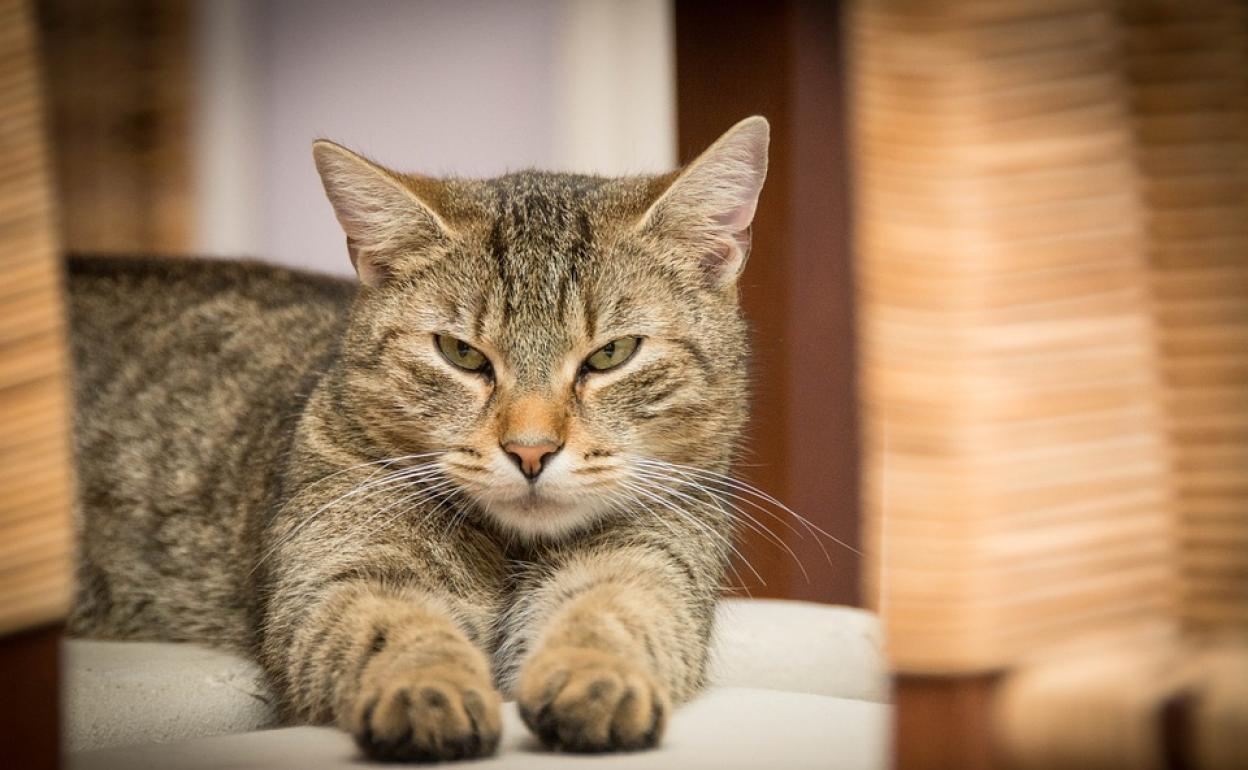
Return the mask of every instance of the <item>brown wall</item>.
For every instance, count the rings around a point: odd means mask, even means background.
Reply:
[[[777,497],[835,537],[855,547],[858,542],[858,482],[851,275],[849,265],[839,30],[836,4],[829,2],[752,3],[676,0],[678,125],[681,162],[687,162],[736,121],[751,114],[764,114],[773,124],[770,169],[754,225],[754,249],[741,283],[744,306],[754,329],[754,403],[745,457],[737,473]],[[737,567],[753,595],[858,603],[859,555],[823,537],[831,563],[810,534],[798,535],[766,516],[762,517],[795,553],[796,558],[757,534],[742,530],[742,551],[766,581],[763,587],[747,568]],[[797,561],[809,572],[809,584],[803,577]]]

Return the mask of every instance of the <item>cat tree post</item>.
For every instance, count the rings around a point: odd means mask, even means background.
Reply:
[[[56,767],[58,759],[57,713],[59,625],[67,610],[72,583],[70,514],[72,477],[59,255],[54,226],[54,207],[44,139],[42,101],[35,34],[28,4],[23,0],[0,0],[0,48],[5,60],[0,75],[0,252],[0,430],[0,677],[4,690],[0,700],[0,766],[31,768]]]
[[[1181,615],[1185,628],[1194,635],[1248,635],[1248,414],[1248,6],[1241,2],[1204,0],[1184,3],[1139,0],[1125,5],[1124,15],[1143,202],[1146,207],[1147,257],[1158,323],[1165,405],[1173,448],[1182,581]]]
[[[1114,2],[1092,0],[976,2],[863,0],[852,8],[850,30],[856,250],[861,321],[860,391],[864,407],[864,491],[874,585],[898,682],[898,767],[987,767],[1001,764],[991,715],[1000,678],[1034,656],[1077,637],[1113,634],[1140,640],[1173,636],[1175,562],[1167,445],[1156,377],[1157,363],[1129,88],[1121,65],[1125,44]]]
[[[873,563],[868,594],[877,596],[898,678],[897,764],[902,767],[1238,768],[1248,761],[1248,450],[1248,9],[1234,0],[923,2],[862,1],[852,13],[853,91],[868,537]]]

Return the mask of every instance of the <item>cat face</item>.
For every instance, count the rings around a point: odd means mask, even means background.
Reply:
[[[612,179],[526,172],[486,181],[436,181],[396,175],[326,142],[316,144],[316,158],[364,287],[356,304],[346,347],[348,403],[381,451],[394,455],[435,452],[445,488],[469,496],[481,512],[505,530],[527,537],[558,537],[632,505],[657,504],[653,461],[723,470],[745,416],[746,334],[737,303],[735,280],[748,251],[748,228],[765,169],[766,122],[753,118],[741,123],[678,176]]]

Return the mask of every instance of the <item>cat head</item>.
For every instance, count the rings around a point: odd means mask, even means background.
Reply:
[[[525,537],[556,538],[655,495],[655,461],[722,471],[730,460],[745,416],[747,341],[735,284],[749,254],[751,221],[766,171],[768,123],[755,116],[739,123],[687,167],[669,175],[611,178],[520,171],[491,180],[434,179],[392,172],[334,143],[315,143],[314,158],[362,286],[353,311],[342,360],[343,403],[379,453],[393,455],[436,452],[440,480],[471,499],[498,527]]]

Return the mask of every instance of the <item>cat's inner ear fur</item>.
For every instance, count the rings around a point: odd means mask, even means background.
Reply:
[[[453,234],[434,207],[436,180],[396,174],[339,145],[326,140],[318,140],[313,145],[314,159],[324,187],[338,220],[346,235],[350,258],[362,283],[371,286],[378,286],[397,273],[403,262]]]
[[[680,172],[649,208],[638,224],[641,231],[672,239],[683,257],[698,259],[711,286],[720,287],[733,282],[741,272],[750,251],[750,228],[767,169],[769,125],[765,117],[753,116],[738,123]]]

